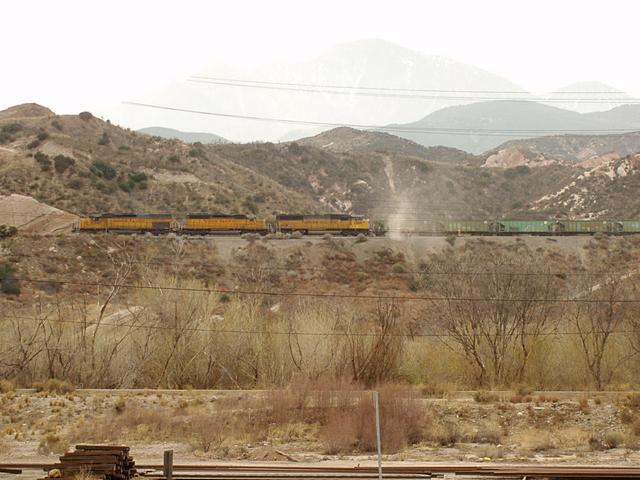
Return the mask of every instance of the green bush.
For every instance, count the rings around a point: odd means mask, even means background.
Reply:
[[[257,205],[253,200],[251,197],[247,197],[242,203],[242,206],[250,213],[254,214],[258,213],[259,209]]]
[[[294,155],[300,155],[302,152],[302,150],[299,144],[295,142],[289,144],[288,149],[289,152]]]
[[[530,174],[531,172],[531,168],[525,165],[518,166],[506,169],[503,174],[505,177],[509,179]]]
[[[5,133],[12,134],[14,134],[22,130],[22,125],[18,123],[9,123],[11,124],[4,125],[0,130],[1,131]]]
[[[33,149],[37,148],[40,144],[41,143],[40,140],[36,139],[27,144],[27,148],[29,149]]]
[[[110,143],[110,139],[107,133],[105,132],[104,131],[101,137],[98,141],[98,145],[106,145]]]
[[[109,184],[108,184],[101,180],[96,180],[95,185],[96,189],[103,193],[107,194],[111,194],[115,191],[113,186]]]
[[[135,183],[131,180],[126,180],[122,179],[118,181],[118,187],[123,191],[128,193],[132,191],[135,187]]]
[[[35,153],[34,158],[40,165],[42,171],[47,171],[51,169],[51,165],[52,163],[48,156],[42,152],[39,151]]]
[[[80,189],[83,185],[83,184],[82,180],[78,178],[74,178],[69,181],[67,185],[70,189],[76,190]]]
[[[393,264],[392,269],[393,273],[401,274],[406,272],[406,266],[402,263],[400,262]]]
[[[135,183],[138,183],[146,181],[148,177],[145,173],[141,172],[133,172],[128,175],[130,180]]]
[[[15,226],[0,225],[0,238],[7,238],[13,236],[17,233],[17,230]]]
[[[93,162],[89,170],[97,176],[109,180],[113,179],[118,175],[115,169],[105,162],[97,160]]]
[[[603,439],[603,444],[610,449],[616,448],[624,443],[625,437],[621,432],[615,431],[606,432]]]
[[[10,265],[5,263],[0,265],[0,293],[11,295],[20,295],[20,288],[18,283],[16,279],[14,278],[13,271]]]
[[[417,165],[418,169],[421,173],[429,173],[432,169],[432,167],[428,164],[423,162],[419,162]]]
[[[0,131],[0,144],[4,144],[9,143],[12,141],[13,141],[13,137],[8,133],[3,131]]]
[[[75,160],[73,158],[62,155],[58,155],[53,159],[54,167],[57,172],[61,174],[71,167],[75,164]]]
[[[37,139],[40,141],[44,141],[48,139],[49,138],[49,134],[44,130],[40,130],[37,135]]]

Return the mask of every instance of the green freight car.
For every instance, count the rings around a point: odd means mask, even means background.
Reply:
[[[578,234],[613,233],[612,229],[614,226],[615,222],[598,220],[563,220],[558,221],[556,233],[565,235]]]
[[[466,220],[462,221],[458,220],[450,220],[442,222],[446,233],[465,234],[463,233],[472,234],[490,234],[495,232],[495,224],[493,221],[481,220]]]
[[[628,220],[624,221],[618,221],[614,223],[619,224],[619,229],[617,233],[640,233],[640,220]]]
[[[540,235],[554,233],[555,223],[556,222],[544,220],[499,220],[495,222],[495,232],[498,234],[529,234]]]

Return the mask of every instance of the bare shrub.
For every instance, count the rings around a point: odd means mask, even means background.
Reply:
[[[14,391],[15,389],[15,385],[13,381],[12,381],[4,379],[0,380],[0,393],[9,393]]]
[[[46,434],[41,440],[38,446],[38,452],[44,455],[55,454],[63,454],[68,450],[69,446],[68,442],[61,437],[55,434]]]
[[[461,431],[456,423],[449,421],[444,421],[436,424],[431,428],[427,438],[431,441],[441,446],[452,446],[461,441],[462,437]]]
[[[473,396],[474,401],[481,403],[492,403],[498,401],[500,397],[494,393],[484,390],[479,390],[474,393]]]
[[[380,388],[381,445],[384,452],[389,453],[400,451],[409,445],[417,443],[425,438],[425,410],[411,391],[392,385]],[[370,395],[362,395],[355,405],[348,409],[333,410],[325,425],[321,427],[320,434],[327,451],[338,452],[356,451],[365,452],[375,451],[376,446],[375,427],[375,413],[372,399]]]
[[[43,392],[61,394],[67,394],[75,390],[73,386],[68,381],[56,379],[52,378],[43,382],[37,382],[33,384],[33,388],[34,388],[39,392]]]
[[[575,296],[588,301],[574,303],[571,314],[572,322],[577,331],[583,356],[590,374],[598,390],[602,390],[606,384],[610,382],[619,364],[608,361],[608,355],[611,349],[613,333],[620,328],[629,317],[633,317],[631,304],[618,301],[626,296],[628,288],[619,278],[603,280],[601,276],[584,276]]]
[[[506,384],[522,382],[533,352],[545,334],[551,332],[556,322],[553,300],[560,290],[556,279],[549,276],[532,275],[528,276],[520,274],[529,271],[533,272],[533,267],[522,265],[514,265],[512,256],[504,254],[467,254],[461,253],[451,259],[451,263],[464,263],[467,268],[479,275],[441,275],[434,279],[434,286],[438,294],[447,300],[434,302],[432,308],[439,319],[439,326],[447,336],[444,340],[452,347],[458,348],[477,372],[476,377],[479,385]],[[454,269],[449,265],[444,265],[444,271]],[[518,275],[507,274],[516,270]]]
[[[372,314],[362,310],[358,315],[347,317],[338,325],[338,329],[344,333],[343,364],[347,365],[353,382],[369,385],[390,380],[398,370],[399,363],[404,345],[402,312],[397,304],[393,302],[389,303],[379,302]]]
[[[614,431],[609,431],[611,432],[606,432],[603,438],[603,443],[606,448],[611,449],[616,448],[622,445],[625,441],[625,437],[622,432]]]
[[[205,453],[207,453],[221,446],[229,432],[229,421],[224,415],[217,412],[204,415],[193,416],[190,420],[190,430],[193,436],[192,440],[194,447]]]
[[[480,443],[501,444],[502,434],[500,427],[496,425],[483,425],[475,431],[465,436],[465,440],[472,443]]]

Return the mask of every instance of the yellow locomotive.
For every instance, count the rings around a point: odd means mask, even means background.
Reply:
[[[268,231],[266,220],[242,214],[189,214],[181,227],[181,231],[186,234],[204,234],[232,232],[245,233],[249,232],[254,233],[266,234]]]
[[[343,214],[299,215],[285,214],[276,216],[275,223],[269,222],[265,219],[243,214],[210,214],[206,213],[188,214],[183,222],[178,222],[172,214],[101,213],[82,217],[74,230],[83,232],[145,233],[162,234],[172,232],[179,234],[198,235],[229,233],[254,233],[265,234],[269,232],[278,232],[287,233],[298,232],[305,234],[326,232],[346,235],[369,234],[370,229],[369,220],[363,216]]]
[[[359,215],[337,214],[309,215],[297,215],[285,214],[276,216],[276,229],[282,233],[300,232],[303,234],[327,232],[348,235],[356,235],[360,233],[368,234],[370,229],[369,220]]]
[[[157,234],[175,231],[177,224],[175,219],[172,214],[143,214],[121,213],[103,213],[101,214],[95,214],[80,218],[77,230],[83,232],[92,232],[109,231],[121,233],[144,233],[149,232]]]

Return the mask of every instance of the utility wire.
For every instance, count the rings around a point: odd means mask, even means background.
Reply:
[[[554,133],[583,133],[600,134],[604,132],[629,133],[638,130],[638,128],[618,129],[564,129],[496,130],[479,128],[473,129],[441,128],[417,128],[386,126],[363,124],[326,122],[278,118],[270,117],[242,115],[191,109],[128,101],[123,104],[133,106],[211,116],[225,118],[230,118],[302,125],[334,127],[349,127],[366,130],[375,130],[389,132],[420,133],[425,133],[437,135],[460,135],[465,136],[469,135],[480,136],[513,137],[541,136],[535,134]]]
[[[330,336],[376,337],[382,334],[374,333],[343,331],[330,331],[326,332],[308,331],[257,330],[219,329],[186,326],[133,324],[129,323],[113,323],[101,321],[92,323],[87,321],[67,320],[61,318],[35,317],[20,316],[12,314],[8,314],[4,316],[20,320],[28,320],[41,322],[47,320],[62,323],[83,325],[87,327],[96,326],[100,327],[105,326],[123,328],[154,330],[185,331],[211,333],[224,333],[258,335],[315,336],[325,337]],[[512,336],[543,336],[588,335],[595,332],[588,331],[581,332],[575,331],[560,331],[553,330],[540,332],[519,332]],[[404,334],[390,333],[384,333],[385,337],[408,338],[448,338],[456,336],[449,333],[409,333]],[[494,337],[500,337],[508,335],[498,332],[488,334],[470,333],[464,336],[477,337],[489,336]],[[639,334],[640,330],[619,330],[609,332],[609,334]]]
[[[460,100],[483,101],[520,102],[561,103],[615,104],[640,104],[640,99],[636,98],[617,99],[611,98],[582,98],[570,97],[565,99],[554,97],[549,98],[532,96],[523,98],[492,96],[478,96],[477,92],[472,96],[457,96],[438,94],[414,94],[388,93],[365,91],[359,91],[355,86],[351,91],[345,90],[326,89],[335,87],[308,87],[279,85],[271,83],[247,83],[240,81],[219,80],[196,77],[192,77],[188,80],[193,83],[246,88],[287,91],[306,93],[318,93],[334,95],[363,96],[382,98],[397,98],[406,99],[460,101]]]
[[[138,265],[171,267],[175,266],[198,267],[217,267],[221,270],[234,272],[277,271],[287,272],[292,271],[300,273],[315,272],[335,272],[333,267],[295,267],[257,266],[251,267],[220,265],[204,261],[200,258],[194,258],[190,261],[186,260],[178,260],[174,257],[165,257],[154,256],[155,261],[148,261],[125,258],[120,259],[109,258],[104,255],[79,255],[69,257],[32,254],[22,254],[8,253],[7,258],[30,258],[55,261],[63,263],[73,261],[77,261],[102,259],[106,261],[111,261],[113,265]],[[511,267],[521,268],[527,266],[526,262],[511,264],[492,264],[494,271],[433,271],[429,268],[422,270],[404,270],[400,272],[388,272],[393,276],[413,275],[438,276],[529,276],[534,277],[538,276],[546,277],[581,276],[601,276],[622,275],[629,272],[599,271],[570,271],[524,272],[520,271],[508,272],[500,269]],[[375,264],[372,268],[355,268],[357,265],[348,265],[349,271],[357,273],[377,273]],[[428,267],[441,266],[444,262],[431,262]],[[456,262],[446,263],[447,266],[456,265]],[[157,260],[164,257],[165,261]]]
[[[49,279],[37,279],[16,276],[12,278],[18,281],[36,284],[52,284],[91,287],[99,287],[169,291],[195,292],[234,295],[261,296],[294,297],[331,298],[397,301],[466,302],[536,303],[577,303],[598,304],[603,303],[607,304],[616,303],[635,304],[640,303],[640,299],[605,299],[551,298],[516,298],[494,297],[467,297],[433,296],[384,295],[364,294],[294,292],[281,292],[262,290],[225,289],[186,287],[155,285],[123,284],[102,282],[84,282]]]
[[[362,90],[391,91],[405,92],[406,91],[417,92],[440,93],[470,93],[493,94],[530,94],[529,92],[523,91],[477,90],[459,90],[437,89],[403,88],[378,87],[366,86],[355,86],[327,84],[282,82],[255,80],[194,75],[189,78],[195,79],[239,83],[277,85],[306,87],[351,89]],[[626,93],[621,91],[563,91],[556,94],[607,94],[626,95]]]

